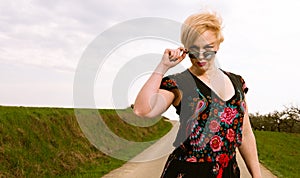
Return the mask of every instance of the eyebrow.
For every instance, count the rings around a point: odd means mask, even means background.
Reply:
[[[207,44],[203,47],[204,49],[209,48],[213,48],[213,46],[214,42],[213,42],[209,44]],[[198,46],[194,45],[193,45],[189,48],[192,49],[200,49]]]

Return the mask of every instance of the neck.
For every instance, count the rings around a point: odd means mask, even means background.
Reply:
[[[195,76],[200,77],[210,78],[210,77],[215,75],[219,72],[221,71],[214,65],[209,68],[210,69],[204,70],[200,70],[196,67],[195,66],[191,66],[189,69]]]

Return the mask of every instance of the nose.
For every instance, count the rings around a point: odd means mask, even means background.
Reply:
[[[199,51],[198,58],[201,59],[205,59],[204,52],[206,51]]]

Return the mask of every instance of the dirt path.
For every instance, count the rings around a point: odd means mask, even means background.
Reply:
[[[173,150],[172,144],[175,138],[179,125],[178,121],[171,121],[174,126],[170,132],[165,136],[153,145],[151,146],[129,162],[128,162],[121,167],[112,171],[108,174],[102,177],[105,178],[159,178],[163,168],[168,156]],[[241,178],[251,178],[251,177],[242,158],[238,153],[237,159],[241,172]],[[265,178],[277,178],[271,172],[261,165],[262,177]]]

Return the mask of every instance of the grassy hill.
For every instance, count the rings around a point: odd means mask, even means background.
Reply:
[[[269,131],[254,131],[256,138],[259,157],[260,162],[261,162],[270,170],[276,175],[280,178],[295,178],[300,176],[300,153],[299,149],[300,145],[300,134],[296,133],[273,132]]]
[[[104,154],[94,147],[86,138],[79,126],[74,113],[74,109],[52,108],[14,107],[8,107],[0,106],[0,177],[52,177],[56,176],[69,177],[99,177],[124,164],[124,161],[112,158]],[[128,124],[118,117],[120,113],[124,114],[126,117],[137,121],[140,119],[135,116],[130,109],[125,110],[118,110],[119,114],[114,110],[98,110],[101,114],[102,118],[111,130],[121,137],[138,142],[157,139],[167,133],[172,127],[170,123],[161,119],[155,125],[148,127],[138,127]]]

